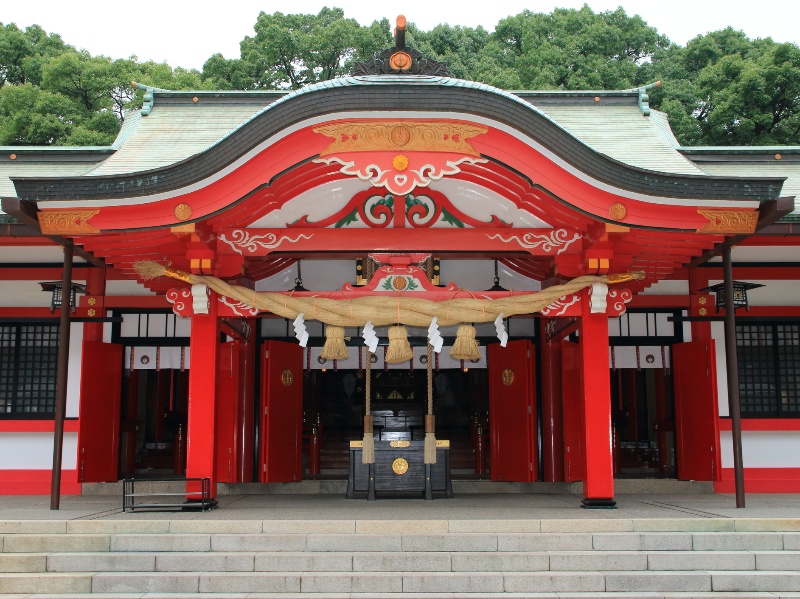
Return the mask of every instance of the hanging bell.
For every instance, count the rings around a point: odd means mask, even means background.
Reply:
[[[388,334],[389,342],[385,358],[387,363],[397,363],[406,362],[413,359],[413,351],[408,341],[407,330],[405,326],[400,325],[396,325],[389,328]]]
[[[320,355],[323,359],[340,360],[345,360],[348,356],[348,351],[344,339],[344,329],[338,326],[330,325],[326,327],[326,340]]]
[[[456,360],[478,360],[480,356],[478,345],[476,338],[476,331],[474,326],[470,324],[461,324],[458,329],[456,338],[451,349],[450,356]]]

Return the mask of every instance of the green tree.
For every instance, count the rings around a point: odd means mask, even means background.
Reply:
[[[75,103],[63,95],[43,90],[37,86],[27,83],[20,85],[7,85],[0,89],[0,145],[48,145],[65,141],[76,124],[82,120],[82,111]]]
[[[656,58],[651,66],[653,73],[664,80],[664,86],[653,94],[653,105],[667,112],[677,137],[684,145],[745,145],[800,144],[800,47],[790,43],[779,44],[768,38],[751,40],[742,32],[727,28],[692,39],[685,47],[673,47]]]
[[[41,69],[42,63],[55,56],[74,49],[66,45],[58,34],[49,34],[36,24],[21,30],[13,23],[6,25],[0,24],[0,88],[7,83],[14,84],[34,83],[38,85],[41,81]]]
[[[296,89],[304,85],[346,74],[354,60],[366,58],[387,45],[388,23],[380,23],[364,28],[353,19],[345,19],[342,9],[325,7],[316,15],[306,14],[260,13],[254,26],[255,36],[247,37],[241,42],[241,59],[227,60],[217,53],[204,64],[203,76],[226,88],[262,89]]]
[[[556,9],[550,14],[526,12],[500,20],[493,35],[493,41],[499,45],[507,65],[518,73],[521,86],[525,89],[624,89],[644,84],[640,67],[652,59],[658,50],[671,46],[669,40],[637,16],[628,16],[622,8],[595,14],[586,4],[581,9]]]

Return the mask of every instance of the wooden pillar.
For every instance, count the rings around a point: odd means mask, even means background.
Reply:
[[[59,343],[58,349],[55,407],[53,457],[51,484],[50,510],[60,510],[64,420],[66,409],[70,336],[70,320],[73,258],[74,250],[72,242],[66,242],[63,249],[64,253],[64,264],[62,280],[62,304],[60,310]]]
[[[608,319],[605,313],[592,313],[590,304],[591,288],[583,292],[580,332],[580,346],[583,387],[582,395],[584,414],[583,447],[585,462],[583,507],[593,509],[615,509],[611,428],[611,403],[610,388]]]
[[[736,334],[735,311],[731,254],[730,246],[724,244],[722,254],[723,260],[725,315],[725,340],[729,414],[731,419],[736,503],[736,508],[745,508],[745,497],[742,446],[740,404]]]
[[[208,314],[196,314],[192,316],[191,335],[190,339],[191,361],[189,379],[187,437],[187,460],[186,477],[191,478],[209,478],[211,482],[210,493],[212,498],[217,495],[215,466],[216,456],[216,413],[217,377],[220,331],[217,295],[210,291]],[[194,491],[199,489],[187,487],[187,491]]]
[[[546,330],[546,320],[540,319],[540,337],[542,396],[542,447],[543,479],[547,482],[556,482],[564,480],[564,442],[563,419],[562,384],[562,366],[561,343],[560,337],[548,341]]]

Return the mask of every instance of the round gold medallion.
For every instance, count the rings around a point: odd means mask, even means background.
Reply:
[[[409,466],[407,461],[403,458],[396,458],[392,464],[392,468],[395,474],[402,475],[406,473]]]
[[[181,221],[185,221],[189,219],[192,213],[191,207],[188,204],[182,203],[175,207],[174,213],[177,219]]]
[[[390,58],[390,64],[391,68],[401,70],[410,68],[412,62],[412,58],[408,53],[404,52],[395,52]]]
[[[290,369],[286,369],[282,372],[281,379],[283,384],[288,387],[293,384],[293,374]]]
[[[87,301],[89,305],[93,306],[96,305],[97,301],[96,298],[92,297],[89,297]]]
[[[619,221],[624,219],[627,213],[626,207],[621,203],[614,203],[610,208],[609,214],[612,219]]]
[[[407,127],[403,126],[396,126],[391,129],[389,135],[390,141],[397,146],[403,146],[409,143],[411,139],[411,131]]]
[[[401,276],[397,276],[392,279],[392,286],[395,290],[399,291],[403,291],[407,286],[407,282],[405,278]]]
[[[513,383],[514,379],[514,374],[512,370],[507,368],[502,373],[502,381],[505,386],[509,386]]]

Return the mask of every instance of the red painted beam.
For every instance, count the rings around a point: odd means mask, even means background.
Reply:
[[[325,252],[348,251],[375,252],[487,252],[521,252],[536,256],[549,256],[581,253],[581,233],[566,229],[418,229],[413,228],[393,229],[369,229],[352,229],[345,234],[338,229],[230,229],[219,232],[218,252],[226,254],[236,253],[246,256],[265,256],[275,252]]]

